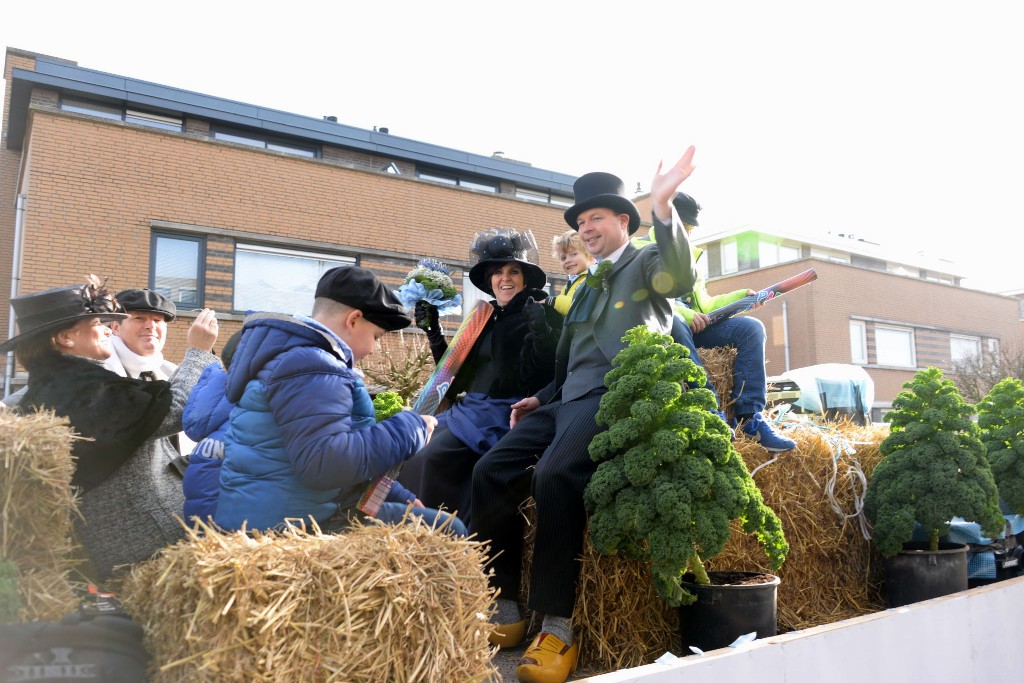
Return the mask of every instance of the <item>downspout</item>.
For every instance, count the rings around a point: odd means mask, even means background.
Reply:
[[[784,359],[785,371],[789,371],[791,369],[790,364],[790,350],[788,328],[787,301],[782,301],[782,320],[784,343]]]
[[[13,256],[10,295],[11,300],[19,294],[21,255],[24,225],[24,219],[27,194],[18,194],[16,201],[16,216],[13,247]],[[5,398],[12,393],[11,389],[16,367],[14,350],[7,353],[4,377],[4,389],[3,394]],[[16,321],[13,307],[9,305],[9,321],[7,339],[12,338],[15,334]]]

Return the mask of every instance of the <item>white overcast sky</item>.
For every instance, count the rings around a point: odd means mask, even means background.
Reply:
[[[711,231],[745,225],[812,235],[848,233],[889,246],[953,260],[969,286],[993,290],[1023,289],[1021,196],[1024,185],[1023,3],[878,0],[831,2],[524,0],[508,2],[204,2],[155,3],[117,0],[94,2],[8,2],[0,12],[1,44],[69,59],[85,67],[310,116],[337,115],[339,122],[360,128],[389,127],[391,134],[485,155],[496,151],[545,169],[576,175],[595,170],[609,171],[646,190],[660,159],[672,164],[689,144],[695,144],[697,170],[683,187],[702,204],[701,229]]]

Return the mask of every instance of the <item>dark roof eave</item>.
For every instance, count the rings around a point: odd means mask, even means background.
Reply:
[[[151,109],[176,112],[230,125],[264,130],[270,133],[293,136],[350,149],[462,171],[546,189],[572,196],[575,177],[500,159],[493,158],[319,119],[256,106],[166,86],[85,69],[69,63],[52,61],[39,57],[36,63],[36,70],[13,69],[8,144],[9,149],[21,149],[33,86],[43,86],[88,97],[110,100]]]

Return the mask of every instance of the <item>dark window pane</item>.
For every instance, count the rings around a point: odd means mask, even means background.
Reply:
[[[167,296],[178,304],[199,306],[199,256],[200,242],[192,239],[176,238],[168,236],[157,236],[155,242],[154,275],[154,288]]]

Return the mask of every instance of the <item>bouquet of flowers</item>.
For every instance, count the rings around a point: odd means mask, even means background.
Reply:
[[[395,293],[406,309],[412,311],[420,300],[437,308],[439,316],[461,312],[462,306],[462,297],[457,291],[451,277],[451,270],[438,260],[426,258],[421,260],[407,275],[405,281]]]

